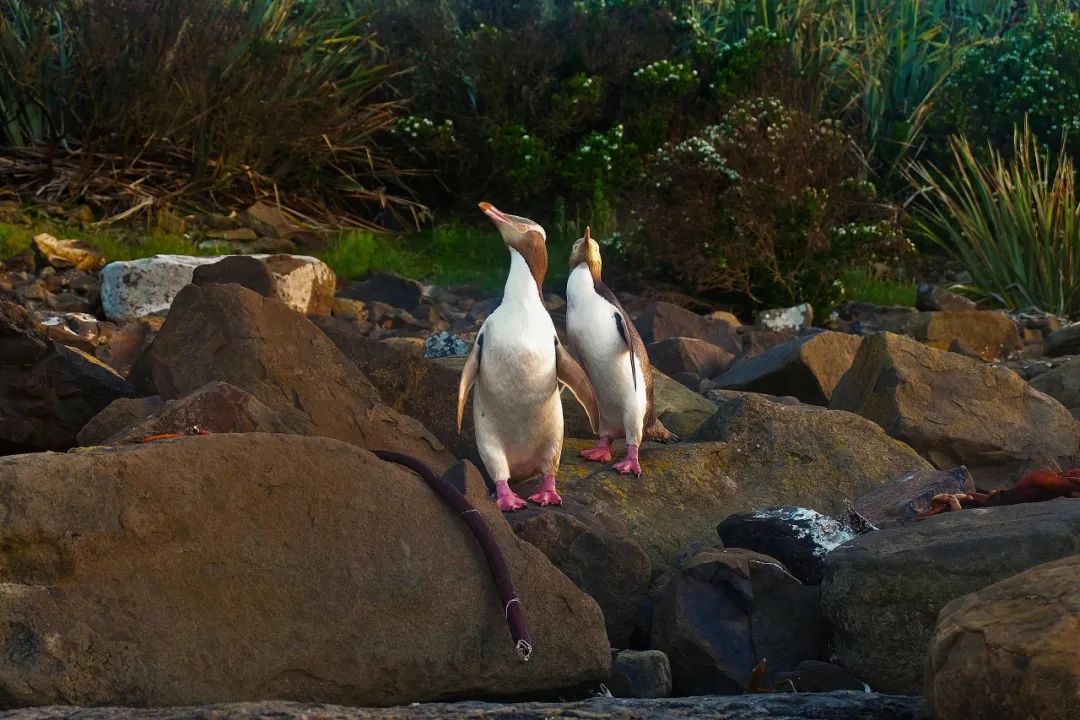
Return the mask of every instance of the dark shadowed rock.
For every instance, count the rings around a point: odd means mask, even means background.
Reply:
[[[266,297],[276,297],[276,289],[273,276],[265,263],[251,256],[237,255],[226,257],[214,263],[197,266],[193,271],[192,284],[203,286],[216,283],[222,284],[235,283]]]
[[[907,526],[862,535],[826,555],[826,576],[821,590],[825,611],[834,628],[834,639],[840,662],[876,689],[891,692],[918,693],[922,688],[927,647],[940,610],[951,601],[1041,563],[1076,554],[1080,543],[1080,500],[1061,499],[1047,502],[969,510],[935,516]]]
[[[801,582],[808,585],[820,584],[824,571],[825,554],[856,536],[854,531],[837,520],[806,508],[780,507],[748,513],[735,514],[724,519],[716,529],[725,547],[747,549],[776,558]]]
[[[1050,357],[1055,357],[1080,354],[1080,323],[1074,323],[1051,333],[1046,336],[1044,342],[1044,353]]]
[[[127,428],[138,424],[154,416],[165,402],[157,395],[137,398],[120,398],[115,400],[88,421],[79,432],[77,436],[78,445],[83,447],[103,444],[111,436]]]
[[[739,694],[747,689],[753,668],[765,656],[774,671],[791,670],[804,659],[816,659],[824,650],[827,632],[820,614],[817,589],[804,587],[775,559],[742,549],[713,549],[701,551],[667,579],[655,603],[650,638],[651,646],[664,652],[670,659],[674,691],[679,694]]]
[[[758,356],[738,361],[725,373],[714,379],[717,386],[726,389],[752,391],[781,396],[793,396],[804,402],[819,405],[828,405],[833,390],[840,378],[850,367],[861,340],[858,336],[826,331],[802,337],[774,347]]]
[[[176,296],[168,317],[150,349],[150,364],[157,391],[166,401],[182,397],[217,379],[244,390],[275,411],[294,410],[307,414],[317,434],[346,441],[369,449],[390,449],[411,454],[443,471],[455,460],[442,443],[418,422],[383,404],[371,383],[314,324],[276,299],[263,297],[236,285],[215,284],[202,287],[189,285]]]
[[[929,509],[934,496],[940,494],[960,494],[974,492],[976,488],[970,472],[963,467],[946,470],[917,471],[895,479],[860,498],[854,503],[854,510],[878,528],[909,524],[915,521],[919,513]]]
[[[148,317],[123,322],[112,330],[105,342],[97,347],[95,353],[96,357],[120,373],[130,373],[132,367],[149,346],[162,324],[162,317]],[[143,389],[129,378],[129,381],[140,393]]]
[[[1058,401],[1067,408],[1080,408],[1080,358],[1072,361],[1063,363],[1037,375],[1030,381],[1033,387]]]
[[[352,299],[361,300],[367,303],[379,302],[411,312],[417,308],[420,302],[423,291],[422,285],[418,282],[392,273],[380,272],[373,275],[369,279],[351,284],[342,290],[341,296]]]
[[[948,603],[941,611],[928,654],[926,696],[937,720],[1070,720],[1076,716],[1075,698],[1080,694],[1080,554],[1043,564]]]
[[[446,720],[465,718],[472,720],[548,720],[552,718],[604,717],[613,720],[688,720],[692,718],[711,718],[722,720],[929,720],[923,701],[918,697],[890,696],[864,692],[836,692],[827,694],[761,694],[730,697],[714,696],[670,699],[623,699],[598,697],[587,700],[559,704],[523,703],[508,705],[474,702],[429,704],[379,709],[291,703],[278,701],[240,704],[143,710],[128,708],[93,708],[49,707],[17,710],[6,714],[12,720],[262,720],[273,717],[282,720]]]
[[[844,667],[817,660],[804,660],[793,670],[775,674],[773,678],[773,687],[778,691],[792,690],[798,693],[820,693],[841,690],[865,690],[865,684]]]
[[[88,421],[115,399],[133,395],[134,391],[125,379],[91,356],[53,341],[36,329],[26,309],[0,300],[0,453],[27,452],[50,449],[65,450],[77,444],[76,435]]]
[[[626,648],[646,600],[652,573],[652,563],[639,544],[629,537],[624,524],[596,516],[575,503],[567,502],[563,507],[542,509],[531,506],[507,517],[515,533],[545,554],[551,562],[581,589],[595,599],[603,611],[611,647]]]
[[[749,326],[744,326],[739,329],[743,344],[743,351],[738,355],[739,360],[756,357],[779,345],[787,343],[799,337],[798,333],[791,331],[775,331],[755,329]]]
[[[610,654],[600,609],[533,548],[513,536],[473,469],[465,471],[465,491],[487,523],[506,559],[533,634],[534,652],[528,665],[518,660],[483,553],[461,518],[416,475],[356,447],[332,439],[251,433],[187,438],[133,446],[0,459],[0,492],[20,501],[9,507],[0,540],[6,548],[25,548],[5,569],[0,640],[10,651],[0,655],[0,682],[6,705],[107,704],[154,706],[276,698],[379,705],[465,696],[489,697],[546,694],[583,683],[601,683],[609,674]]]
[[[649,304],[634,322],[643,340],[647,345],[671,338],[686,337],[705,341],[722,348],[732,354],[737,354],[742,348],[742,342],[735,328],[730,324],[722,320],[708,319],[678,306],[663,302],[654,302]]]
[[[1014,372],[935,349],[898,335],[882,334],[864,340],[848,373],[841,380],[834,391],[831,408],[855,412],[877,423],[892,436],[905,442],[941,469],[967,465],[980,489],[1010,486],[1032,464],[1059,463],[1070,466],[1080,447],[1080,427],[1062,405],[1034,389]]]
[[[847,301],[837,310],[841,321],[840,326],[847,331],[860,335],[866,335],[884,331],[902,334],[909,334],[919,319],[919,313],[915,308],[904,306],[885,306],[862,302]]]
[[[672,690],[672,681],[670,663],[666,655],[658,650],[640,651],[623,650],[614,654],[612,665],[611,676],[606,685],[615,697],[626,698],[661,698],[670,697]]]
[[[668,338],[648,345],[647,349],[651,365],[670,376],[674,376],[680,373],[693,373],[706,379],[724,372],[734,360],[733,354],[709,342],[692,338]]]
[[[968,311],[930,312],[921,314],[912,331],[915,338],[936,349],[947,350],[957,347],[964,349],[982,359],[988,361],[999,359],[1022,347],[1016,326],[1006,314],[997,311]]]

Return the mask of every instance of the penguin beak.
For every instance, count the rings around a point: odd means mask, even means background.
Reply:
[[[483,213],[496,222],[506,224],[510,224],[510,219],[506,217],[503,213],[496,208],[491,203],[485,202],[480,202],[479,206]]]

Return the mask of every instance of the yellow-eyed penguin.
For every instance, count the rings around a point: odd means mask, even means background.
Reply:
[[[601,260],[599,246],[586,226],[585,235],[574,244],[570,260],[571,273],[567,285],[567,328],[568,342],[575,357],[581,361],[597,395],[600,417],[600,438],[597,447],[580,452],[580,456],[591,461],[612,462],[612,438],[626,437],[627,457],[613,467],[621,474],[641,475],[638,451],[642,438],[667,443],[676,442],[680,439],[665,428],[656,416],[653,402],[652,371],[644,345],[636,329],[613,293],[601,280]]]
[[[547,267],[546,233],[540,225],[528,219],[503,213],[486,201],[479,207],[495,224],[510,252],[511,262],[501,304],[485,319],[463,370],[459,386],[457,420],[459,433],[468,392],[475,385],[473,414],[478,451],[496,487],[497,505],[506,512],[519,509],[527,504],[508,487],[509,480],[522,480],[542,474],[542,488],[528,499],[542,506],[562,503],[554,485],[563,443],[563,418],[560,383],[567,385],[587,412],[595,432],[598,426],[597,401],[586,373],[559,342],[555,328],[543,302],[541,286]]]

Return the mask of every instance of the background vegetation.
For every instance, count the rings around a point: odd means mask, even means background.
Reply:
[[[951,254],[969,268],[971,291],[998,303],[1075,313],[1077,199],[1071,182],[1080,113],[1080,29],[1076,8],[1060,0],[1037,6],[1016,0],[426,0],[5,0],[0,29],[0,181],[21,199],[89,205],[99,219],[151,227],[162,209],[227,211],[263,198],[310,226],[344,231],[323,254],[344,275],[382,266],[442,281],[498,284],[505,262],[496,238],[482,225],[474,203],[483,199],[544,222],[556,270],[586,222],[606,246],[606,264],[624,283],[744,309],[809,300],[826,310],[845,299],[907,298],[915,275],[941,263],[933,254]]]

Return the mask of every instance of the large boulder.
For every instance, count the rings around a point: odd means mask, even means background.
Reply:
[[[1010,485],[1033,464],[1072,464],[1080,449],[1080,426],[1060,403],[1037,391],[1015,373],[1005,368],[993,367],[957,354],[938,350],[899,335],[881,334],[864,340],[848,373],[840,381],[833,394],[831,408],[857,413],[881,425],[890,435],[907,443],[941,470],[962,465],[969,467],[979,488],[996,488]]]
[[[604,717],[613,720],[685,720],[689,718],[715,718],[725,720],[794,720],[804,718],[829,720],[929,720],[921,698],[883,695],[859,691],[821,694],[769,693],[734,696],[714,696],[668,699],[624,699],[602,696],[565,703],[527,702],[508,705],[474,701],[452,703],[420,704],[382,709],[332,706],[275,701],[189,707],[144,709],[130,708],[91,708],[49,707],[14,710],[4,714],[9,720],[180,720],[264,720],[271,717],[280,720],[310,720],[315,717],[330,720],[488,720],[550,720],[554,718]]]
[[[803,586],[774,558],[741,549],[710,549],[701,551],[665,580],[654,607],[650,636],[651,646],[664,652],[670,660],[674,691],[679,695],[738,694],[747,690],[755,665],[766,658],[770,672],[793,670],[802,660],[817,659],[824,652],[828,634],[822,619],[817,589]]]
[[[236,284],[213,284],[201,287],[190,285],[179,293],[160,332],[150,349],[148,361],[157,391],[165,401],[183,397],[218,379],[249,393],[274,411],[297,411],[309,417],[316,434],[338,439],[369,449],[396,450],[411,454],[442,471],[455,460],[442,443],[417,421],[383,404],[371,383],[316,326],[278,300],[266,298]]]
[[[77,445],[77,434],[90,419],[116,399],[135,394],[125,379],[90,355],[55,342],[37,329],[26,310],[14,304],[0,301],[0,453],[64,450]]]
[[[922,313],[913,328],[913,337],[939,350],[950,350],[955,345],[987,361],[996,360],[1023,346],[1014,322],[1004,313],[988,311],[969,310],[965,311],[939,311]]]
[[[103,444],[112,436],[128,428],[139,424],[155,416],[165,403],[159,396],[153,395],[137,398],[120,398],[112,402],[88,421],[77,434],[78,446],[90,446]]]
[[[7,552],[0,601],[0,646],[0,691],[7,706],[56,704],[157,706],[278,698],[362,705],[383,705],[466,696],[509,696],[543,693],[607,678],[611,658],[600,609],[533,548],[512,535],[473,469],[459,466],[458,479],[492,531],[509,567],[532,631],[535,650],[528,665],[518,660],[484,555],[462,519],[415,474],[347,444],[330,439],[256,433],[185,438],[142,445],[0,459],[0,493],[9,500],[0,539]]]
[[[774,347],[757,356],[739,361],[713,381],[718,388],[758,392],[780,396],[793,396],[804,402],[817,405],[828,405],[835,385],[851,365],[861,341],[859,337],[843,333],[827,331],[801,337]]]
[[[1075,358],[1071,361],[1065,362],[1037,375],[1030,381],[1032,386],[1041,392],[1053,398],[1069,409],[1080,408],[1080,359]]]
[[[1039,564],[1075,554],[1080,546],[1080,501],[1063,499],[1047,502],[969,510],[935,516],[908,526],[864,534],[827,554],[822,596],[826,613],[834,628],[834,638],[839,661],[876,689],[889,692],[919,693],[923,685],[923,671],[928,644],[941,609],[953,600]]]
[[[636,327],[646,345],[677,337],[693,338],[705,341],[722,348],[731,354],[738,354],[742,348],[742,341],[733,325],[723,320],[707,318],[673,304],[664,302],[653,302],[648,304],[644,310],[634,321]]]
[[[645,442],[641,450],[642,477],[620,476],[605,466],[580,460],[576,453],[592,444],[588,441],[566,441],[558,485],[564,499],[575,501],[595,512],[625,521],[632,539],[639,543],[658,567],[667,566],[693,542],[715,542],[715,525],[730,514],[793,503],[833,515],[842,515],[850,503],[872,489],[916,469],[929,469],[929,464],[906,446],[887,437],[876,425],[854,415],[805,406],[787,406],[749,395],[724,407],[698,432],[697,441],[664,446]],[[533,483],[525,483],[522,492],[530,492]]]
[[[929,648],[926,694],[936,720],[1069,720],[1076,717],[1080,682],[1080,555],[1072,556],[1038,566],[947,604],[942,610]]]
[[[174,255],[159,255],[148,258],[110,263],[101,270],[101,298],[103,310],[109,319],[119,321],[166,313],[178,293],[193,280],[194,270],[200,266],[217,262],[223,258]],[[252,257],[263,261],[273,275],[278,297],[295,310],[307,314],[329,314],[332,305],[337,278],[324,262],[312,257],[283,255],[253,255]]]

